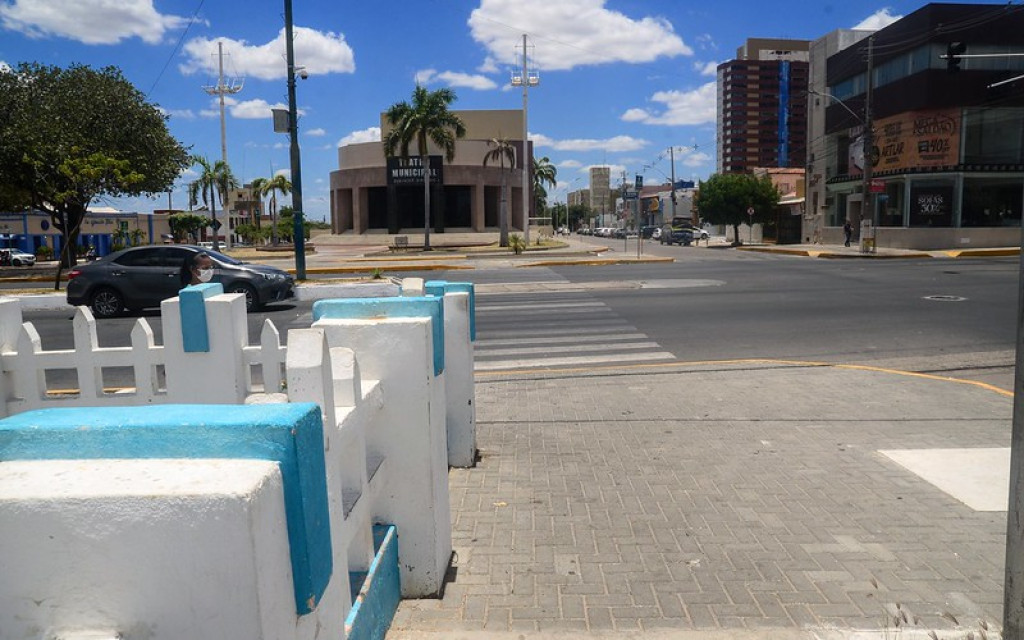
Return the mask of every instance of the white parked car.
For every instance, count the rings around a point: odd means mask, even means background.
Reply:
[[[0,263],[13,266],[33,266],[36,261],[35,255],[16,249],[0,249]]]

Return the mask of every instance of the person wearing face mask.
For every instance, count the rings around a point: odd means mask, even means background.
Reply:
[[[186,258],[181,270],[181,281],[182,287],[210,282],[214,273],[214,267],[213,262],[209,255],[203,251],[199,253],[193,254]]]

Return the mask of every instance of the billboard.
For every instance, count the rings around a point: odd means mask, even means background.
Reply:
[[[424,178],[421,158],[417,156],[387,158],[387,185],[401,186],[406,185],[423,185]],[[442,156],[429,156],[430,184],[438,184],[443,182],[442,166]]]
[[[874,164],[875,171],[883,172],[904,170],[916,168],[932,168],[956,165],[959,161],[961,126],[961,116],[959,108],[928,111],[909,112],[875,121],[875,144],[877,148],[877,160]]]

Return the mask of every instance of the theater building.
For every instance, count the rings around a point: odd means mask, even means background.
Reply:
[[[1010,5],[929,4],[868,37],[859,32],[845,41],[848,46],[823,59],[813,54],[823,49],[812,45],[812,83],[808,106],[813,118],[824,118],[824,143],[808,156],[809,189],[804,236],[811,236],[824,226],[824,242],[839,242],[844,221],[877,234],[877,246],[918,249],[1019,246],[1024,182],[1024,80],[998,84],[1024,74],[1024,58],[1004,55],[1024,52],[1024,6]],[[990,57],[964,58],[952,66],[943,59],[952,43],[963,43],[965,54],[985,54]],[[864,122],[871,123],[871,146],[864,152]],[[870,180],[864,181],[864,162],[871,162]]]
[[[501,192],[503,180],[508,187],[509,230],[523,230],[522,150],[523,112],[519,110],[482,110],[478,111],[453,111],[465,124],[467,134],[456,142],[454,159],[449,163],[439,148],[430,148],[431,201],[430,209],[432,231],[438,233],[447,231],[470,232],[497,231],[500,225]],[[407,158],[385,158],[382,140],[338,147],[339,169],[330,174],[330,197],[332,234],[356,233],[422,233],[424,225],[424,193],[421,161],[418,156]],[[515,150],[515,167],[493,161],[484,166],[484,157],[493,148],[488,141],[507,137]],[[381,114],[382,139],[391,128]],[[410,153],[416,153],[415,144],[410,147]],[[532,144],[527,148],[532,158]]]

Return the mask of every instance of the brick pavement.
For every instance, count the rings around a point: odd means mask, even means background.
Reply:
[[[870,371],[748,364],[641,368],[581,375],[477,377],[480,461],[476,468],[451,470],[450,481],[456,558],[443,599],[403,602],[388,637],[650,637],[850,637],[853,630],[885,631],[885,610],[920,616],[918,629],[953,630],[944,612],[952,613],[966,629],[981,619],[998,626],[1001,616],[1005,512],[976,512],[876,452],[880,449],[898,449],[1008,446],[1012,400],[975,386]]]

